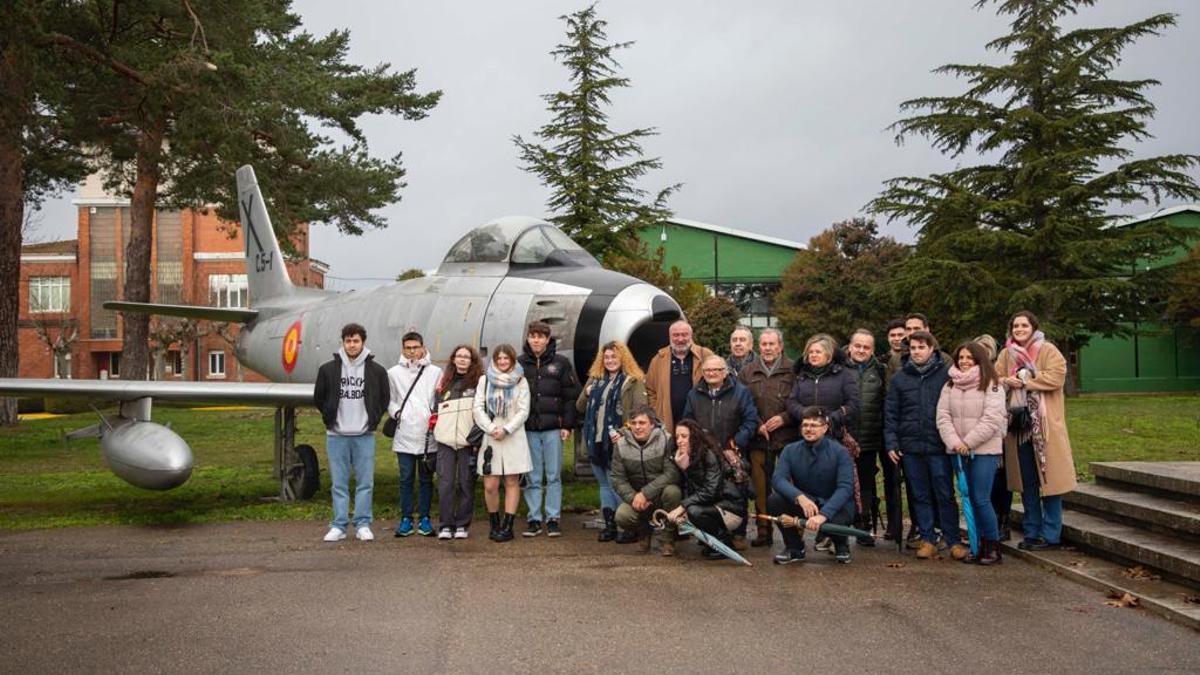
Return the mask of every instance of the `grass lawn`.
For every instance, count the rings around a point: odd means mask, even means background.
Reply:
[[[288,503],[277,502],[278,486],[272,475],[272,409],[220,410],[193,410],[163,407],[155,410],[155,421],[168,423],[189,442],[195,455],[195,470],[187,484],[169,492],[144,491],[126,484],[107,470],[95,439],[84,439],[66,445],[61,434],[96,421],[92,413],[23,422],[18,428],[0,429],[0,528],[21,529],[103,524],[173,524],[236,520],[327,520],[330,510],[327,473],[322,472],[322,489],[313,501]],[[1088,397],[1068,400],[1068,418],[1077,469],[1083,478],[1090,478],[1088,462],[1110,460],[1200,460],[1200,395]],[[388,439],[380,437],[377,453],[374,516],[390,528],[398,516],[398,478]],[[596,484],[572,480],[573,452],[568,445],[565,461],[564,510],[597,508]],[[323,468],[324,431],[315,411],[304,411],[298,418],[297,442],[315,446]],[[477,491],[477,513],[482,513],[482,500]]]

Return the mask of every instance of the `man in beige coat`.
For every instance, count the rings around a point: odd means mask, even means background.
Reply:
[[[645,386],[649,402],[668,433],[673,433],[675,420],[681,416],[686,400],[687,394],[701,378],[701,362],[714,352],[694,344],[692,327],[685,321],[681,320],[672,324],[669,329],[670,344],[658,351],[647,370]]]

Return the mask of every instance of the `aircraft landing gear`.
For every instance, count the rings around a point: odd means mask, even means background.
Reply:
[[[275,411],[274,467],[275,475],[280,481],[280,499],[284,501],[307,500],[312,498],[319,487],[319,465],[314,447],[306,444],[295,445],[295,420],[296,414],[294,406],[279,406]]]

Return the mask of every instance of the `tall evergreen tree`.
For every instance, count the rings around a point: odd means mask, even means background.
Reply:
[[[536,174],[552,192],[547,205],[552,214],[550,220],[606,264],[615,256],[631,254],[634,233],[640,225],[657,223],[671,215],[665,200],[680,187],[677,183],[658,192],[653,199],[647,202],[648,192],[638,186],[638,181],[651,170],[661,168],[660,158],[645,158],[639,141],[657,133],[654,128],[641,128],[619,133],[609,128],[606,108],[611,105],[610,92],[630,86],[629,79],[618,75],[619,64],[614,57],[616,51],[631,46],[633,42],[609,43],[604,20],[598,18],[594,5],[560,18],[567,23],[567,40],[550,52],[568,68],[571,89],[544,95],[552,120],[535,132],[541,144],[513,136],[524,170]]]
[[[372,158],[357,120],[365,113],[388,113],[419,120],[437,103],[441,92],[415,93],[415,71],[393,72],[387,63],[367,68],[346,62],[350,34],[340,30],[318,38],[303,31],[287,0],[146,0],[138,3],[108,2],[87,3],[70,30],[48,33],[41,39],[95,67],[77,91],[94,113],[87,132],[94,139],[109,190],[130,197],[131,230],[126,252],[124,296],[127,301],[149,302],[152,225],[155,209],[215,204],[226,218],[237,218],[233,174],[238,164],[253,163],[286,247],[291,227],[299,221],[326,221],[353,235],[365,226],[382,227],[384,223],[372,210],[397,200],[404,174],[399,155],[389,159]],[[129,314],[124,316],[122,377],[145,379],[149,365],[148,316]],[[348,141],[340,142],[320,129],[335,131]]]
[[[1133,260],[1158,257],[1180,244],[1183,232],[1167,223],[1129,228],[1113,227],[1112,208],[1136,202],[1200,198],[1200,189],[1188,171],[1200,164],[1200,156],[1182,153],[1135,160],[1126,143],[1148,139],[1147,123],[1156,110],[1145,94],[1158,81],[1151,79],[1119,80],[1112,75],[1125,49],[1141,38],[1156,35],[1175,24],[1175,15],[1159,14],[1126,26],[1064,30],[1061,20],[1094,4],[1094,0],[981,0],[976,7],[997,4],[999,13],[1011,17],[1010,33],[988,43],[989,50],[1010,55],[1006,64],[946,65],[934,71],[967,80],[969,88],[959,96],[917,98],[901,103],[901,110],[915,114],[894,124],[898,143],[914,135],[928,139],[937,150],[957,159],[973,151],[981,156],[980,163],[929,176],[892,178],[868,208],[918,227],[917,255],[897,273],[897,287],[914,293],[923,288],[946,296],[963,286],[962,296],[978,310],[976,330],[995,330],[1004,316],[985,316],[985,308],[1003,314],[1024,308],[1039,313],[1045,331],[1070,353],[1086,343],[1088,333],[1126,334],[1131,322],[1161,312],[1163,283],[1171,268],[1131,276]]]

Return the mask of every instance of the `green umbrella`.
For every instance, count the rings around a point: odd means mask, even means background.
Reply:
[[[871,534],[859,529],[847,526],[826,522],[817,529],[821,533],[833,535],[843,535],[853,537],[871,537]],[[800,530],[804,530],[807,522],[805,518],[790,515],[774,516],[761,514],[755,516],[759,519],[774,522],[783,527],[793,527]]]

